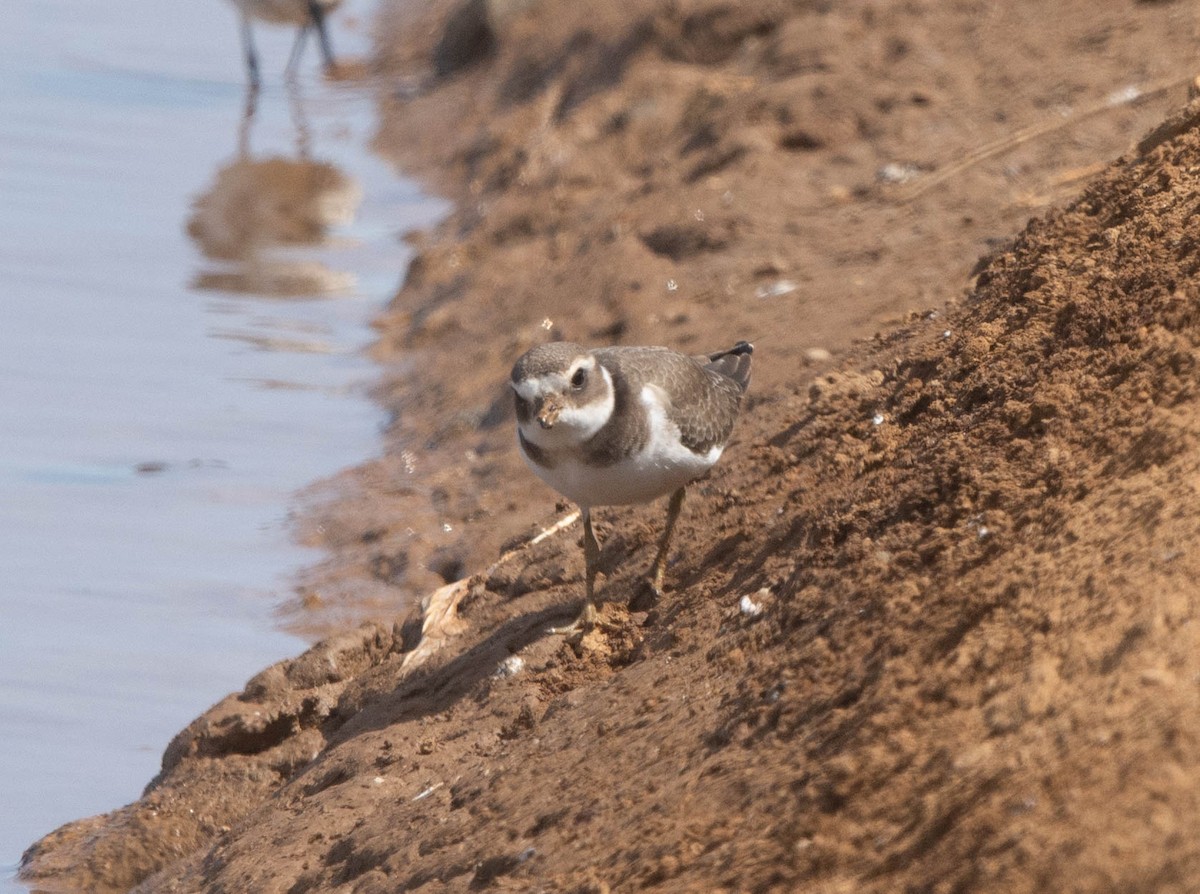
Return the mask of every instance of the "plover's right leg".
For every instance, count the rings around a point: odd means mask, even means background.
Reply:
[[[685,488],[681,487],[674,492],[670,500],[665,527],[652,568],[650,583],[655,599],[661,598],[664,579],[669,550],[674,528],[680,514],[685,495]]]
[[[581,506],[581,512],[583,523],[583,546],[585,561],[585,602],[581,612],[577,619],[569,625],[550,629],[551,634],[581,635],[588,632],[594,626],[597,614],[594,598],[594,583],[599,560],[600,548],[591,523],[590,508]]]
[[[326,24],[324,9],[317,0],[309,0],[308,4],[312,23],[316,30],[327,74],[333,71],[335,67],[335,62],[331,43]]]

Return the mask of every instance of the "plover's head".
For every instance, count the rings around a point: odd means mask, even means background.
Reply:
[[[510,382],[514,391],[518,426],[527,440],[545,449],[554,449],[581,443],[592,437],[608,422],[615,405],[611,376],[590,352],[576,344],[557,342],[534,347],[514,364]]]

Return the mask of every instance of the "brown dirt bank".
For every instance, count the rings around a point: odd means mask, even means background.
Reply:
[[[1162,116],[1153,107],[1119,104],[1100,116],[1079,116],[1122,87],[1177,80],[1197,41],[1184,4],[941,4],[543,3],[495,9],[487,59],[388,109],[380,145],[465,188],[457,213],[431,236],[381,328],[380,357],[400,361],[383,395],[397,415],[387,457],[334,483],[350,496],[315,508],[309,531],[335,549],[292,617],[313,629],[361,611],[363,595],[380,609],[493,560],[501,542],[547,516],[551,497],[517,466],[501,380],[514,355],[552,330],[581,341],[661,342],[699,350],[746,334],[760,342],[754,397],[727,457],[685,510],[669,596],[651,613],[630,613],[625,603],[652,550],[660,509],[609,513],[604,528],[603,626],[578,654],[543,628],[573,614],[581,562],[573,535],[552,537],[470,584],[460,604],[460,635],[415,669],[412,631],[370,625],[265,671],[177,736],[144,800],[111,815],[64,827],[33,850],[29,870],[48,884],[121,891],[161,866],[139,891],[659,890],[794,891],[1188,891],[1200,873],[1200,652],[1197,641],[1197,345],[1200,341],[1200,130],[1191,116],[1102,173],[1074,203],[1017,231],[1030,213]],[[1074,109],[1074,119],[916,194],[969,150]],[[419,20],[384,65],[428,57],[443,32]],[[743,595],[763,605],[756,619],[737,609]],[[976,257],[995,253],[966,294]]]
[[[363,616],[388,617],[432,588],[491,562],[506,539],[545,519],[552,494],[534,482],[515,455],[505,378],[514,357],[551,334],[586,343],[660,343],[699,353],[745,337],[759,344],[754,393],[759,397],[802,386],[852,340],[963,296],[978,258],[1008,241],[1035,211],[1076,192],[1083,177],[1098,170],[1183,100],[1182,85],[1130,104],[1122,98],[1185,78],[1197,46],[1197,14],[1191,5],[1075,2],[1055,4],[817,3],[640,0],[575,4],[546,0],[479,0],[464,7],[494,12],[492,54],[415,96],[404,85],[384,92],[378,149],[461,202],[442,228],[415,238],[420,253],[381,328],[376,355],[393,369],[379,395],[394,415],[387,456],[319,488],[301,532],[309,542],[331,548],[331,560],[308,577],[287,622],[300,632],[321,636]],[[417,73],[444,40],[445,4],[397,2],[384,7],[383,68]],[[1040,129],[1047,131],[934,184],[972,152]],[[450,45],[480,50],[480,40]]]

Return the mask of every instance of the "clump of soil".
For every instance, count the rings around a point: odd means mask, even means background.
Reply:
[[[145,799],[115,814],[63,828],[29,853],[29,875],[101,890],[181,891],[618,890],[895,891],[1188,890],[1200,871],[1200,697],[1196,614],[1200,308],[1200,108],[1191,107],[1096,177],[1072,203],[1018,228],[1026,188],[1044,195],[1110,138],[1129,144],[1130,106],[1087,119],[1090,131],[1047,130],[1000,165],[970,168],[914,198],[920,179],[955,159],[945,145],[972,128],[1018,131],[1039,108],[1111,93],[1099,72],[1181,39],[1173,3],[947,10],[940,5],[633,3],[519,4],[473,64],[390,114],[380,142],[443,163],[474,190],[445,228],[430,236],[381,330],[380,356],[408,359],[383,393],[398,413],[388,458],[342,479],[359,490],[315,511],[337,551],[308,584],[311,605],[352,614],[351,592],[379,600],[490,566],[502,539],[551,516],[514,459],[503,372],[522,347],[555,332],[580,341],[669,342],[689,350],[757,337],[755,390],[725,460],[691,490],[664,600],[644,612],[629,607],[661,523],[659,507],[604,514],[600,627],[577,645],[545,632],[577,611],[582,562],[573,527],[429,597],[429,610],[403,626],[369,625],[265,671],[178,736]],[[1019,82],[1030,92],[1002,107],[967,101],[1008,91]],[[436,28],[401,48],[441,46]],[[1065,44],[1097,65],[1061,64]]]

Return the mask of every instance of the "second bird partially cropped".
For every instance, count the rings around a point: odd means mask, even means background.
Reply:
[[[254,41],[252,20],[256,20],[276,24],[294,25],[298,30],[286,69],[289,75],[293,74],[298,63],[309,31],[316,32],[326,71],[334,69],[335,61],[326,21],[327,15],[341,4],[342,0],[230,0],[242,15],[242,40],[248,77],[251,85],[257,87],[261,81],[261,69],[257,49]]]

